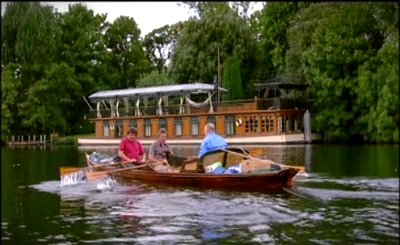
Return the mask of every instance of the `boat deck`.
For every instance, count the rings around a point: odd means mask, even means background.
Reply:
[[[315,142],[321,140],[321,136],[317,134],[311,134],[311,142],[305,141],[304,134],[300,133],[298,134],[287,134],[266,136],[246,137],[225,137],[226,141],[231,145],[243,145],[266,144],[303,144]],[[118,146],[121,140],[120,138],[78,138],[78,146],[92,146],[103,145]],[[202,140],[203,139],[168,139],[168,143],[171,145],[200,145]],[[145,138],[147,139],[140,138],[140,142],[144,145],[149,145],[154,142],[155,138]]]

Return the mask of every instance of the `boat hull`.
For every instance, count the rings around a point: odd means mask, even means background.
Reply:
[[[282,192],[285,187],[289,189],[293,187],[293,177],[297,174],[298,170],[294,169],[283,169],[285,170],[262,173],[236,174],[218,174],[196,173],[162,173],[152,172],[149,170],[133,170],[121,171],[118,175],[120,178],[128,182],[133,181],[138,181],[155,184],[162,184],[172,186],[212,189],[236,191],[258,191],[274,193]]]

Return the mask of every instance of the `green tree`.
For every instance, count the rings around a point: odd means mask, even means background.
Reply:
[[[171,26],[167,25],[160,28],[154,30],[145,36],[143,43],[145,48],[147,57],[148,57],[152,64],[152,67],[157,68],[158,72],[167,71],[168,69],[167,65],[172,55],[173,50],[176,42],[180,34],[180,30],[183,23],[179,22]]]
[[[18,115],[17,104],[18,96],[21,89],[21,83],[19,74],[20,68],[15,63],[10,63],[2,69],[1,90],[1,129],[2,141],[5,141],[7,137],[12,135],[12,133],[18,130],[17,124],[18,120],[17,115]]]
[[[398,27],[399,15],[399,5],[391,2],[372,5],[375,15],[376,21],[381,33],[383,33],[384,41],[376,56],[370,56],[370,59],[362,65],[358,79],[358,85],[356,90],[357,96],[357,104],[361,109],[361,114],[358,123],[360,123],[360,132],[366,141],[375,142],[399,142],[399,52],[398,48],[399,38],[399,31]]]
[[[17,134],[24,134],[31,129],[25,127],[22,122],[32,116],[28,112],[30,105],[26,104],[26,99],[31,92],[33,86],[40,80],[49,64],[54,61],[56,53],[56,46],[58,35],[57,22],[52,7],[39,5],[41,3],[9,3],[2,19],[2,28],[4,31],[2,38],[2,49],[4,53],[2,57],[3,66],[11,65],[10,69],[16,69],[13,63],[18,67],[18,82],[21,84],[13,86],[19,88],[13,96],[16,104],[11,111],[14,125],[8,133]],[[6,75],[7,82],[14,82],[9,75]]]
[[[288,48],[286,52],[285,62],[286,64],[286,73],[296,76],[301,83],[306,83],[306,77],[305,75],[307,67],[304,54],[310,49],[314,42],[313,37],[316,30],[323,22],[322,20],[331,15],[335,8],[335,4],[328,4],[313,4],[308,7],[301,8],[294,17],[288,30],[287,31]]]
[[[137,87],[148,87],[152,86],[169,85],[175,84],[175,83],[169,75],[165,71],[159,72],[156,70],[154,70],[149,73],[140,75],[140,78],[137,83]]]
[[[223,77],[222,83],[224,88],[228,89],[228,93],[222,97],[225,100],[234,100],[241,99],[243,98],[242,87],[240,71],[240,66],[238,58],[235,54],[232,56],[228,57],[224,64]]]
[[[112,88],[119,88],[136,87],[136,83],[142,73],[149,72],[150,64],[144,53],[142,44],[140,40],[140,32],[134,19],[126,16],[121,16],[114,21],[106,32],[105,34],[107,42],[107,47],[111,50],[112,54],[111,65],[114,70],[114,74],[115,76],[112,81]]]
[[[28,10],[31,6],[31,3],[24,2],[18,3],[20,2],[8,2],[3,16],[1,18],[1,23],[2,33],[1,37],[2,43],[2,53],[1,58],[2,64],[5,64],[17,62],[17,53],[16,49],[17,37],[22,22],[24,22],[24,17]]]
[[[81,93],[82,94],[80,85],[75,77],[74,70],[64,63],[59,64],[52,64],[41,81],[35,83],[27,97],[27,102],[23,104],[30,117],[26,118],[22,123],[29,128],[41,133],[57,132],[64,133],[71,133],[72,130],[67,127],[74,125],[70,120],[76,115],[77,107],[76,98],[80,98]]]
[[[183,83],[199,81],[200,82],[212,82],[218,73],[218,48],[220,58],[219,63],[223,64],[227,57],[236,53],[240,61],[241,67],[241,78],[244,82],[243,87],[245,94],[249,91],[252,86],[249,82],[253,73],[253,68],[255,60],[255,41],[250,31],[249,23],[242,18],[225,2],[217,2],[213,3],[203,2],[199,4],[199,14],[200,18],[192,18],[184,24],[181,38],[178,40],[176,49],[172,57],[171,71],[178,83]]]
[[[76,110],[76,108],[88,108],[81,96],[87,96],[94,92],[102,89],[113,88],[107,84],[112,80],[114,72],[110,67],[111,54],[107,49],[104,33],[110,24],[105,21],[106,15],[96,15],[83,4],[69,5],[68,11],[59,15],[58,22],[62,33],[58,47],[58,56],[57,58],[58,64],[63,64],[64,69],[71,69],[74,74],[64,79],[69,79],[73,78],[79,86],[70,86],[71,91],[61,90],[57,90],[59,99],[70,95],[64,93],[68,93],[75,96],[75,100],[70,104],[64,104],[59,108],[67,124],[65,134],[75,134],[81,131],[81,125],[85,123],[86,110]],[[29,124],[32,124],[33,120],[29,120]],[[53,66],[52,70],[56,70],[57,68]],[[54,73],[48,70],[48,74]],[[65,127],[60,126],[61,129]]]
[[[313,37],[313,42],[309,49],[304,53],[305,65],[304,72],[311,86],[318,112],[315,118],[315,128],[323,131],[326,139],[343,141],[368,139],[362,134],[364,126],[359,123],[365,112],[365,104],[357,103],[360,95],[358,91],[360,73],[365,63],[375,56],[384,42],[384,38],[376,17],[376,9],[373,4],[359,3],[343,4],[331,4],[332,10],[330,15],[321,20],[321,24],[316,28]],[[379,114],[387,127],[393,128],[386,116],[392,110],[387,108],[383,109],[387,103],[383,103],[379,108]],[[390,78],[387,82],[391,84],[394,78]],[[386,90],[379,95],[388,95]],[[395,89],[393,85],[386,88]],[[394,101],[391,97],[388,101]]]
[[[287,32],[289,30],[292,19],[294,18],[299,9],[299,3],[293,2],[270,2],[264,6],[258,18],[257,25],[259,25],[259,36],[260,64],[259,69],[262,69],[262,72],[259,72],[260,76],[264,78],[271,73],[274,74],[285,74],[286,66],[285,58],[287,49],[288,49]]]

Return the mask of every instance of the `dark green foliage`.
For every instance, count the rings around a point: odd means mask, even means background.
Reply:
[[[175,83],[169,75],[165,72],[161,72],[161,73],[156,70],[153,71],[147,74],[145,74],[141,76],[137,83],[137,87],[148,87],[153,86],[170,85],[175,84]]]
[[[242,86],[240,70],[240,66],[238,58],[235,54],[232,56],[228,57],[224,64],[223,76],[222,83],[223,87],[228,90],[228,94],[227,94],[223,96],[223,100],[239,100],[243,98]]]
[[[324,133],[325,139],[337,141],[360,140],[375,142],[398,142],[398,124],[399,120],[398,105],[398,68],[399,64],[398,41],[398,23],[391,20],[398,17],[398,5],[384,4],[351,3],[347,4],[324,4],[313,4],[310,7],[299,12],[291,29],[289,39],[290,48],[286,57],[288,64],[287,69],[296,74],[300,74],[310,85],[311,93],[315,100],[315,106],[317,110],[314,120],[314,129]],[[391,15],[390,21],[383,22],[380,16],[384,12]]]
[[[149,63],[145,56],[140,38],[140,31],[137,27],[137,25],[133,18],[122,16],[117,19],[110,26],[106,32],[105,37],[107,41],[107,45],[111,50],[112,54],[111,63],[111,67],[115,76],[108,82],[112,82],[111,88],[119,88],[136,87],[136,82],[139,78],[141,73],[149,71]]]
[[[308,94],[315,101],[313,109],[313,130],[321,133],[329,141],[399,142],[399,5],[394,2],[371,3],[321,2],[315,3],[303,2],[267,2],[262,10],[247,16],[252,2],[184,2],[197,12],[198,17],[192,17],[187,21],[161,27],[151,31],[143,40],[134,18],[122,16],[111,23],[106,22],[106,15],[96,15],[83,4],[70,5],[66,13],[55,13],[53,8],[36,2],[9,2],[2,17],[2,58],[2,140],[11,135],[33,133],[44,133],[75,134],[88,131],[88,109],[81,96],[87,97],[98,90],[180,83],[201,82],[212,83],[219,67],[223,87],[230,91],[224,100],[253,98],[254,94],[253,83],[260,79],[266,79],[270,73],[297,76],[296,82],[310,84]]]
[[[237,12],[228,6],[228,2],[217,2],[213,3],[205,2],[198,2],[190,4],[197,7],[200,18],[192,18],[184,24],[181,37],[178,40],[176,49],[172,57],[171,71],[178,83],[197,82],[213,83],[214,76],[218,74],[218,48],[220,63],[222,65],[229,56],[235,53],[240,61],[241,75],[241,79],[245,85],[245,94],[249,91],[248,87],[252,87],[250,83],[256,56],[255,44],[255,40],[249,25],[245,19],[241,18]]]

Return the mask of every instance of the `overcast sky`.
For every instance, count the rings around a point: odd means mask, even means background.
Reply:
[[[187,20],[192,13],[186,6],[178,6],[177,2],[80,2],[86,4],[89,9],[93,10],[95,14],[107,14],[107,21],[112,22],[117,18],[121,16],[126,16],[133,17],[138,26],[141,31],[141,36],[143,37],[148,33],[155,29],[168,24],[169,25],[174,24],[178,22]],[[51,4],[60,12],[64,12],[68,10],[68,5],[71,4],[80,3],[78,2],[42,2],[42,4]],[[262,9],[263,2],[257,2],[252,10],[253,11]],[[2,12],[3,16],[6,2],[1,2]]]

